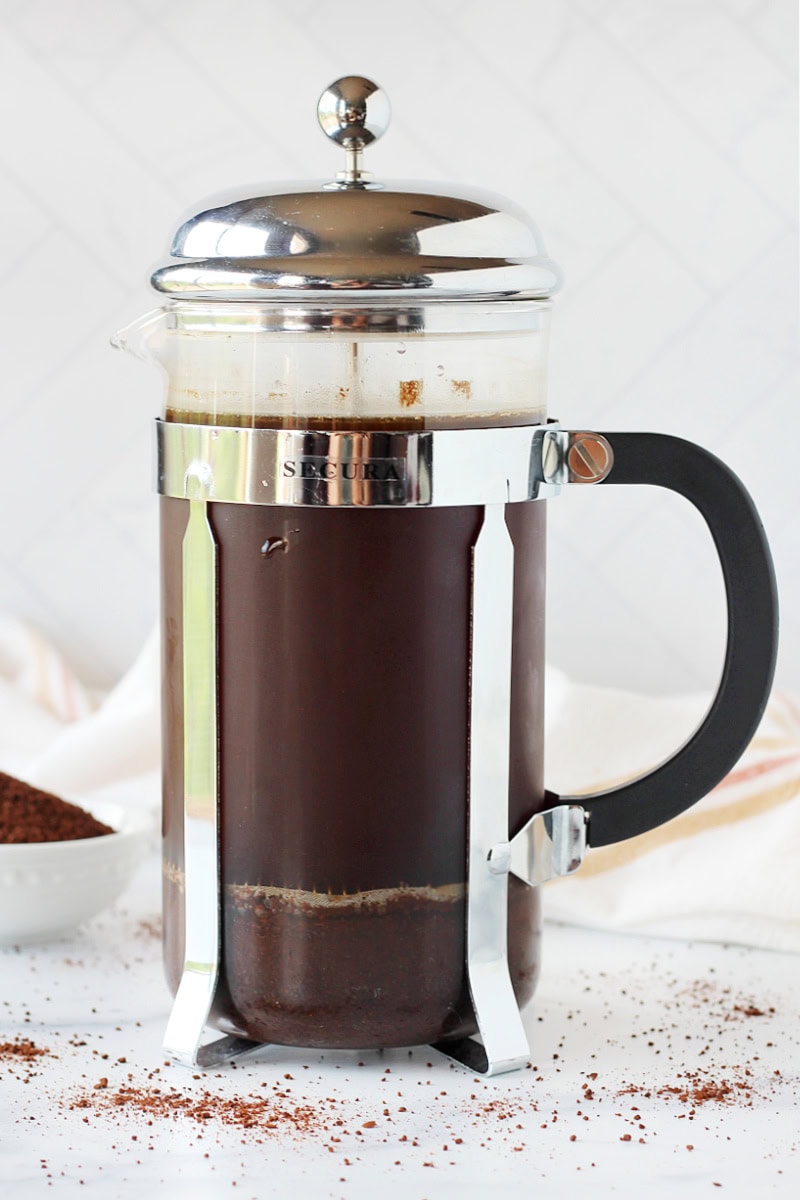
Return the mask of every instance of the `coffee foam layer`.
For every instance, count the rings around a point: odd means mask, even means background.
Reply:
[[[259,902],[268,907],[271,901],[275,901],[282,907],[327,909],[325,908],[348,909],[381,908],[400,900],[409,902],[424,901],[446,904],[463,900],[466,894],[466,883],[459,882],[435,886],[408,886],[401,884],[396,887],[373,889],[351,893],[288,888],[257,884],[228,884],[225,888],[226,895],[236,906],[248,906]],[[163,872],[168,881],[182,891],[185,886],[185,871],[174,864],[165,862]]]

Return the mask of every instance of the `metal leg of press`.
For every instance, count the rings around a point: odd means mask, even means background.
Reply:
[[[508,792],[514,552],[505,521],[505,505],[486,505],[484,521],[473,551],[468,850],[467,858],[466,937],[468,983],[480,1037],[438,1043],[436,1048],[474,1071],[489,1075],[515,1070],[528,1062],[529,1046],[511,983],[507,954],[508,854]]]
[[[437,1043],[436,1048],[473,1071],[491,1076],[518,1069],[529,1059],[529,1046],[511,982],[507,954],[508,872],[533,887],[557,876],[570,874],[580,866],[586,849],[586,812],[577,804],[563,804],[534,815],[510,842],[508,802],[514,550],[505,522],[504,505],[486,506],[485,520],[473,552],[472,658],[469,777],[470,781],[467,873],[467,976],[480,1037]]]
[[[211,1068],[258,1047],[259,1043],[229,1036],[204,1041],[219,977],[221,941],[221,886],[218,821],[217,704],[217,547],[207,514],[208,479],[202,468],[187,475],[186,491],[191,510],[183,543],[183,652],[185,951],[182,975],[166,1029],[163,1046],[172,1059],[190,1067]]]

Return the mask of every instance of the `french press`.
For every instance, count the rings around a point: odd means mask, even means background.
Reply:
[[[776,647],[776,599],[770,556],[758,518],[742,485],[720,461],[690,442],[658,434],[569,431],[545,416],[545,350],[550,303],[559,276],[528,216],[508,201],[481,193],[375,181],[363,168],[363,150],[388,127],[385,94],[367,79],[348,76],[324,91],[317,111],[324,132],[344,149],[344,168],[328,183],[290,183],[208,206],[179,227],[168,260],[151,278],[164,306],[120,335],[122,343],[162,364],[167,378],[165,407],[157,423],[162,575],[165,961],[174,996],[164,1048],[184,1064],[212,1065],[263,1042],[316,1047],[387,1047],[431,1043],[474,1070],[492,1074],[521,1066],[530,1054],[519,1010],[534,993],[540,955],[539,883],[578,869],[586,848],[633,836],[674,816],[708,792],[735,762],[753,733],[769,693]],[[726,582],[729,628],[723,677],[711,709],[693,737],[656,771],[612,791],[574,801],[546,792],[543,769],[545,502],[567,485],[632,483],[671,487],[697,505],[711,529]]]

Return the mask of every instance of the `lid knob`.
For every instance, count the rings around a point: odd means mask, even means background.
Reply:
[[[333,82],[320,96],[317,109],[319,123],[324,133],[344,148],[347,154],[346,168],[336,176],[342,186],[363,186],[368,176],[361,168],[361,157],[364,147],[381,137],[388,127],[391,115],[391,107],[386,93],[370,80],[360,76],[346,76]]]

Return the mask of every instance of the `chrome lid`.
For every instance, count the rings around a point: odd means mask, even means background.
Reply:
[[[176,299],[275,300],[284,303],[336,297],[351,303],[447,300],[534,300],[548,298],[560,283],[559,270],[548,257],[537,229],[525,212],[504,198],[471,189],[454,194],[433,183],[373,181],[362,165],[364,148],[387,129],[391,110],[384,92],[364,77],[352,76],[336,81],[321,95],[317,115],[324,132],[345,149],[345,166],[331,182],[281,183],[270,186],[268,194],[220,198],[182,223],[173,240],[169,262],[154,271],[152,286]]]

